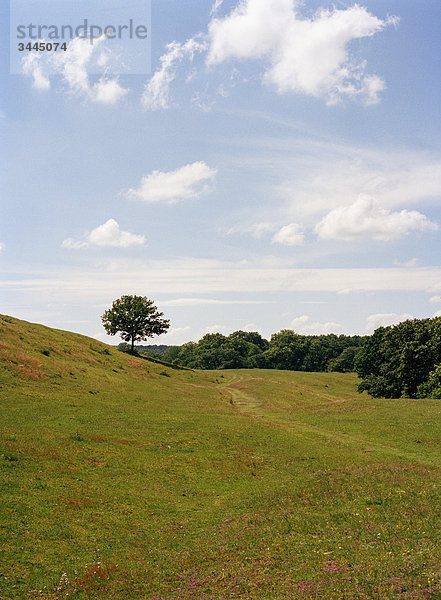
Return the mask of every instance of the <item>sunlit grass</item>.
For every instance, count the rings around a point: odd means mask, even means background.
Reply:
[[[128,356],[88,338],[0,318],[1,403],[0,450],[1,503],[0,520],[0,600],[74,598],[80,600],[226,599],[237,598],[284,599],[441,598],[440,501],[440,401],[378,400],[357,393],[354,375],[251,371],[197,372],[172,370],[159,364]]]

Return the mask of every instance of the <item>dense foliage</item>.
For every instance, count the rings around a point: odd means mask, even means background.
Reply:
[[[237,331],[228,336],[217,333],[205,335],[199,342],[189,342],[181,346],[171,346],[161,357],[166,361],[190,368],[207,369],[260,368],[305,371],[332,371],[349,372],[354,370],[354,360],[365,338],[358,336],[331,335],[311,336],[300,335],[290,330],[284,330],[272,335],[270,341],[265,340],[258,332]]]
[[[395,326],[381,327],[374,332],[366,341],[356,360],[356,370],[362,381],[359,387],[360,392],[365,390],[375,397],[394,398],[404,396],[413,398],[420,397],[441,397],[441,318],[410,320],[401,323]]]

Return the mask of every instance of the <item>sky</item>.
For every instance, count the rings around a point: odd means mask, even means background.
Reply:
[[[0,313],[84,334],[115,345],[121,339],[105,335],[100,317],[115,299],[126,293],[148,296],[172,323],[169,332],[150,343],[177,344],[199,339],[207,332],[259,331],[265,338],[284,328],[304,334],[368,334],[378,327],[410,318],[441,316],[441,125],[441,3],[437,0],[366,0],[358,4],[348,0],[152,0],[148,37],[129,47],[101,34],[94,39],[69,39],[66,51],[17,53],[14,26],[18,5],[1,2],[1,87],[0,124],[2,157],[0,243]],[[89,20],[112,17],[125,24],[131,17],[148,22],[147,2],[94,0],[81,6],[81,18],[90,10]],[[76,19],[71,0],[28,0],[26,5],[47,22],[55,6],[67,24]]]

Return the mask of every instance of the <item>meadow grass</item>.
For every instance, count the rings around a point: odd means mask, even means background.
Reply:
[[[0,316],[0,599],[165,600],[252,598],[270,600],[304,599],[441,599],[440,493],[441,457],[440,403],[436,400],[385,400],[357,394],[355,375],[248,370],[200,372],[174,370],[159,363],[129,356],[92,339]]]

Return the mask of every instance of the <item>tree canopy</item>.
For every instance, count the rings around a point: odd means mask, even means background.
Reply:
[[[163,355],[163,359],[186,367],[204,369],[259,368],[310,371],[354,371],[354,357],[365,339],[359,336],[334,335],[306,336],[298,334],[291,330],[283,330],[272,335],[270,341],[266,340],[257,332],[236,331],[228,336],[219,333],[207,334],[198,342],[189,342],[179,347],[169,347]]]
[[[119,333],[123,340],[131,343],[131,351],[133,352],[135,342],[149,338],[166,332],[169,327],[169,320],[163,319],[163,313],[159,312],[153,301],[145,297],[133,295],[125,295],[114,301],[111,308],[105,311],[101,318],[103,323],[104,328],[108,334],[113,336]]]
[[[402,396],[413,397],[425,397],[432,394],[434,398],[439,394],[441,353],[441,317],[432,319],[415,319],[406,321],[394,326],[380,327],[366,341],[356,360],[356,370],[362,381],[359,387],[360,392],[365,390],[375,397],[397,398]]]

